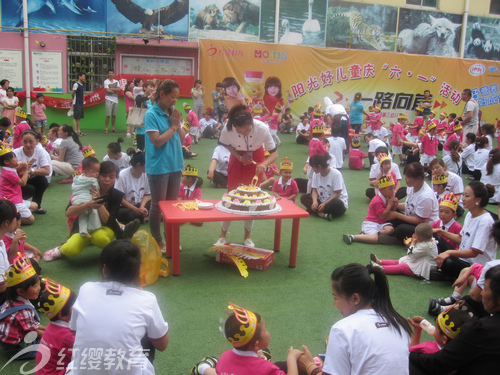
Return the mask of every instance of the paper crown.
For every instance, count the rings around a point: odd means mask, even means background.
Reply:
[[[17,107],[16,110],[15,115],[16,117],[27,118],[27,114],[26,113],[21,107]]]
[[[419,132],[420,135],[425,135],[426,133],[424,129],[422,128]]]
[[[82,151],[82,153],[84,157],[85,158],[97,155],[95,153],[95,152],[90,144],[88,146],[83,148]]]
[[[191,109],[191,106],[187,103],[183,103],[183,107],[186,111],[187,110]]]
[[[421,106],[418,106],[418,108],[417,106],[415,110],[421,112],[425,111],[424,110]]]
[[[282,110],[282,107],[280,103],[277,103],[274,109],[280,111]]]
[[[359,137],[352,137],[351,144],[352,147],[355,148],[356,148],[360,147],[360,141]]]
[[[231,337],[227,337],[227,339],[235,348],[242,347],[249,343],[255,335],[257,328],[257,319],[256,315],[252,312],[236,305],[230,302],[228,308],[234,311],[235,317],[241,325],[239,330],[245,333],[244,334],[236,333]]]
[[[269,151],[265,151],[264,156],[266,157],[270,155]]]
[[[0,145],[0,156],[4,155],[8,153],[12,152],[12,150],[8,144],[9,143],[3,142],[1,142]]]
[[[324,133],[325,129],[325,127],[323,123],[317,123],[313,125],[313,133]]]
[[[292,160],[288,158],[285,158],[281,160],[280,165],[280,170],[293,170],[293,162]]]
[[[42,137],[42,141],[41,141],[44,146],[48,141],[48,139],[46,135],[43,135]]]
[[[400,113],[397,118],[400,119],[407,119],[407,115],[403,113]]]
[[[432,129],[436,128],[436,124],[433,122],[432,122],[428,124],[428,131],[432,130]]]
[[[444,175],[433,175],[432,180],[433,185],[439,185],[448,183],[448,178]]]
[[[431,110],[431,113],[435,115],[437,114],[436,110]]]
[[[315,104],[314,109],[319,109],[319,111],[322,107],[322,106],[321,102],[319,102]]]
[[[189,165],[187,165],[185,170],[182,173],[182,175],[187,176],[198,176],[198,169]]]
[[[454,308],[454,306],[450,306],[449,308],[440,314],[439,315],[437,319],[437,323],[442,331],[448,338],[453,339],[461,332],[461,328],[456,326],[455,322],[451,321],[450,311]]]
[[[71,290],[59,284],[48,278],[44,278],[43,280],[45,283],[45,289],[46,290],[42,291],[39,303],[40,305],[39,311],[46,315],[50,319],[56,317],[60,311],[64,308],[71,294]]]
[[[387,175],[382,177],[378,180],[378,188],[380,189],[391,186],[395,185],[395,183],[391,175]]]
[[[439,114],[442,116],[447,117],[447,115],[446,111],[444,111]]]
[[[315,108],[313,112],[313,115],[317,116],[321,116],[322,115],[321,108]]]
[[[441,200],[439,204],[441,206],[445,206],[450,208],[455,211],[457,210],[459,201],[459,198],[452,193],[446,193]]]
[[[454,124],[453,131],[457,131],[462,129],[462,125],[459,123],[458,122],[455,126]]]
[[[188,122],[184,122],[182,126],[183,129],[187,132],[189,132],[190,128],[190,124]]]
[[[16,257],[5,274],[5,280],[7,287],[11,287],[19,284],[37,274],[31,263],[29,257],[25,254],[18,253]]]
[[[386,160],[390,160],[389,156],[385,153],[381,153],[377,155],[377,158],[380,164]]]
[[[381,111],[381,107],[380,104],[376,104],[378,105],[375,105],[374,110],[378,110]]]

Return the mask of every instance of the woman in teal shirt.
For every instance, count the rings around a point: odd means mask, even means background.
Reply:
[[[353,102],[350,103],[350,113],[349,117],[351,126],[355,131],[358,135],[363,122],[362,114],[369,115],[365,112],[363,104],[361,102],[362,94],[359,92],[355,94]]]

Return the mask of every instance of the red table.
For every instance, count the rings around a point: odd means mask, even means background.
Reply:
[[[292,226],[289,267],[295,267],[297,255],[300,219],[310,216],[307,212],[295,204],[285,199],[281,199],[277,202],[283,208],[280,212],[268,215],[244,215],[228,213],[223,212],[215,208],[215,204],[221,199],[216,200],[202,200],[205,202],[210,202],[214,204],[214,208],[210,210],[190,210],[182,211],[180,208],[173,206],[180,201],[160,201],[159,205],[164,217],[166,225],[166,256],[172,258],[172,275],[180,275],[180,253],[179,249],[180,239],[180,235],[179,228],[181,223],[202,222],[212,222],[246,220],[275,220],[274,251],[280,251],[282,219],[293,219]]]

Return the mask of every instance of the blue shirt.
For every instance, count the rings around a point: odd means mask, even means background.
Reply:
[[[145,136],[146,166],[146,173],[152,175],[158,175],[182,171],[184,168],[184,163],[180,138],[179,133],[175,132],[174,134],[166,143],[159,147],[154,146],[148,134]],[[155,102],[154,104],[146,113],[144,117],[144,128],[146,132],[158,131],[160,135],[166,132],[171,127],[170,116],[163,111]]]
[[[356,102],[354,102],[354,101],[350,103],[350,120],[351,124],[362,124],[363,122],[362,112],[364,111],[364,107],[362,103],[360,101]]]

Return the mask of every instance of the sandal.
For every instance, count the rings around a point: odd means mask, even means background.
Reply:
[[[108,130],[107,129],[103,132],[106,134],[108,134]]]
[[[82,132],[79,132],[79,136],[82,137],[82,136],[86,136],[86,134]]]
[[[118,131],[116,129],[112,129],[112,133],[118,133]]]

